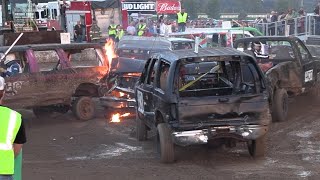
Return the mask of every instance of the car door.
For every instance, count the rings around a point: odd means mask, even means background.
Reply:
[[[4,104],[12,108],[23,108],[32,106],[36,104],[35,99],[39,94],[36,87],[37,82],[36,78],[37,76],[37,72],[39,71],[35,56],[33,50],[29,49],[24,52],[13,52],[17,56],[20,61],[19,63],[22,68],[22,73],[21,73],[5,78],[6,82],[6,92],[4,100]]]
[[[301,60],[302,70],[301,74],[302,76],[302,83],[304,88],[311,88],[316,80],[317,72],[315,68],[316,67],[315,63],[312,58],[312,56],[306,47],[300,40],[296,40],[296,43],[299,54]]]
[[[154,79],[156,74],[157,64],[157,58],[151,58],[147,63],[145,68],[145,72],[143,74],[142,78],[141,78],[138,86],[136,91],[137,101],[137,108],[139,116],[139,118],[145,120],[146,124],[150,126],[152,126],[154,119],[154,105],[153,101],[154,87]]]

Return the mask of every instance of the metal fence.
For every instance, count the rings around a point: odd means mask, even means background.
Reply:
[[[296,18],[289,20],[284,20],[276,22],[266,23],[256,23],[254,27],[261,31],[264,35],[268,36],[272,36],[276,35],[281,36],[292,36],[290,35],[297,36],[305,36],[316,35],[320,35],[320,16],[314,16],[316,15],[308,16],[310,15]]]

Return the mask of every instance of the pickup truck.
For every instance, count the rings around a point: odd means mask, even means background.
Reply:
[[[259,37],[245,38],[235,41],[234,48],[254,56],[254,44],[260,43],[261,47],[261,56],[256,56],[256,61],[264,72],[269,85],[271,96],[270,102],[273,121],[284,121],[287,119],[288,109],[288,97],[294,97],[306,93],[313,99],[317,100],[319,96],[320,70],[320,57],[313,56],[303,42],[297,37]]]
[[[264,75],[256,63],[254,58],[244,53],[238,51],[232,48],[212,48],[208,49],[199,49],[198,53],[188,50],[182,50],[162,52],[152,55],[147,62],[140,78],[135,87],[135,99],[137,104],[136,108],[137,138],[140,141],[147,140],[148,130],[156,130],[157,134],[156,142],[159,148],[162,162],[167,163],[171,163],[175,161],[174,145],[185,146],[221,142],[229,147],[235,147],[238,142],[243,142],[247,144],[250,155],[254,157],[263,157],[265,153],[265,144],[266,136],[271,119],[269,107],[269,95],[265,80]]]

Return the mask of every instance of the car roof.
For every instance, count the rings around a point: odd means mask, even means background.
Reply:
[[[157,57],[159,56],[164,59],[171,62],[177,61],[181,59],[188,58],[202,57],[227,56],[251,56],[247,54],[237,50],[233,48],[217,47],[215,48],[199,48],[199,49],[198,53],[195,53],[194,50],[186,49],[188,50],[181,50],[167,51],[153,54],[153,56]]]
[[[171,47],[171,43],[174,42],[194,42],[193,40],[185,38],[175,38],[157,37],[129,36],[124,36],[120,41],[118,44],[118,49],[137,49],[154,50],[152,49],[159,50],[169,50]]]
[[[245,42],[262,41],[285,41],[298,40],[299,38],[292,36],[286,37],[288,36],[258,36],[254,37],[242,38],[235,41],[235,43],[240,42]]]
[[[71,44],[40,44],[22,45],[17,45],[13,47],[10,51],[11,52],[23,52],[29,49],[31,49],[37,51],[43,51],[54,50],[60,48],[66,50],[79,50],[91,48],[100,48],[104,46],[103,44],[95,43],[73,43]],[[1,47],[0,48],[0,52],[2,53],[6,52],[9,48],[9,46],[3,46]]]
[[[186,38],[182,38],[168,37],[167,39],[171,42],[194,42],[194,40]]]

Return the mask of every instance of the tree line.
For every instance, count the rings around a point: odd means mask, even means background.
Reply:
[[[181,0],[182,5],[186,10],[192,18],[196,18],[199,13],[204,13],[208,15],[212,18],[219,18],[219,13],[269,13],[273,10],[280,12],[284,12],[288,10],[288,8],[294,8],[299,9],[301,5],[301,0]],[[314,0],[303,0],[306,2],[304,3],[306,11],[311,11],[313,7],[314,2],[310,2]]]

